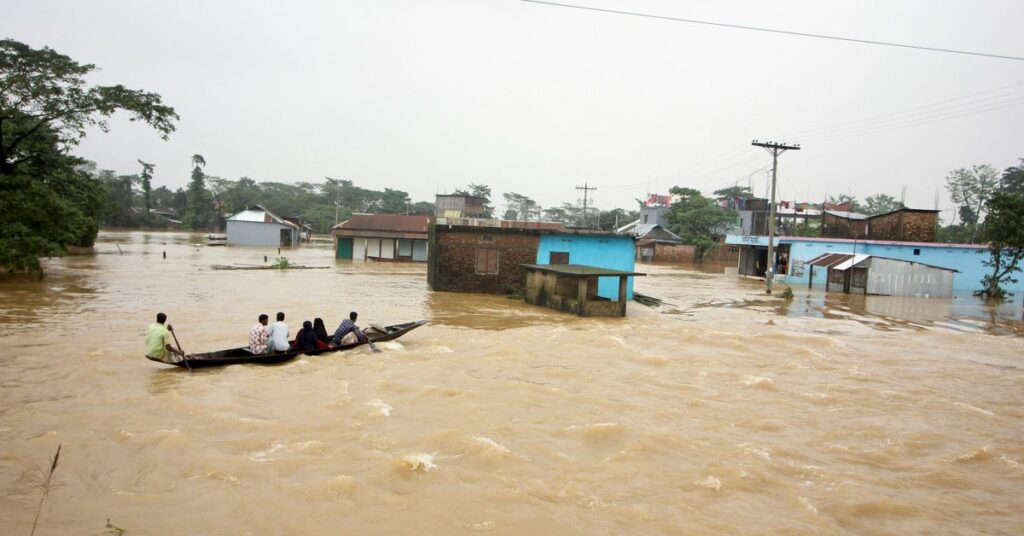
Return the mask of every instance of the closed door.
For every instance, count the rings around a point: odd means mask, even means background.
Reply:
[[[336,259],[353,259],[353,239],[349,238],[337,237]]]

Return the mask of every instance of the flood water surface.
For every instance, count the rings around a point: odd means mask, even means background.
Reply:
[[[934,301],[833,296],[797,288],[792,303],[764,296],[759,283],[673,267],[641,266],[635,289],[666,301],[656,310],[632,302],[625,319],[583,319],[500,297],[428,291],[424,265],[335,262],[328,247],[283,252],[291,262],[327,269],[276,271],[213,270],[212,265],[258,265],[278,254],[272,249],[203,246],[197,235],[103,232],[95,251],[50,261],[43,281],[7,277],[0,288],[0,513],[5,533],[28,533],[39,498],[32,474],[62,444],[58,481],[41,514],[39,534],[100,534],[108,520],[132,534],[311,534],[334,533],[498,534],[1017,533],[1024,524],[1024,349],[1018,304],[992,311],[964,299]],[[431,323],[373,353],[367,348],[264,367],[241,365],[190,372],[144,360],[143,333],[157,311],[167,313],[186,352],[243,346],[257,314],[284,311],[292,331],[319,315],[331,326],[356,309],[361,325],[427,319]]]

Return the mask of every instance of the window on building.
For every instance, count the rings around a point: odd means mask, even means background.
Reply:
[[[920,250],[919,248],[915,248],[913,251],[913,255],[918,256],[916,255],[920,255]]]
[[[476,250],[475,272],[478,274],[498,274],[498,267],[499,249],[491,247],[489,248],[481,247]]]
[[[648,216],[649,215],[645,214],[643,216],[643,222],[644,224],[648,223]]]
[[[569,252],[561,252],[551,251],[549,254],[549,264],[555,265],[556,264],[569,264]]]

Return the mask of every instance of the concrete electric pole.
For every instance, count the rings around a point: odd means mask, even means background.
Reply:
[[[776,221],[776,192],[777,170],[777,160],[779,155],[788,150],[800,150],[800,145],[787,145],[782,143],[770,142],[761,142],[754,139],[752,145],[761,147],[768,151],[773,157],[770,206],[769,207],[769,223],[768,250],[766,277],[766,293],[771,295],[773,281],[775,274],[774,249],[774,245]]]
[[[588,200],[588,191],[596,191],[596,187],[591,187],[586,183],[582,186],[577,186],[576,189],[579,190],[583,190],[584,194],[583,203],[583,227],[586,227],[587,208]]]

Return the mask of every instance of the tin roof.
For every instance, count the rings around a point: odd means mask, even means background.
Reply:
[[[954,269],[930,264],[907,260],[861,254],[831,253],[825,253],[806,262],[805,264],[833,269],[841,271],[845,271],[862,263],[872,258],[884,259],[889,261],[900,262],[911,264],[918,264],[927,267],[955,272],[960,272]]]
[[[866,215],[854,212],[833,210],[825,210],[824,213],[847,219],[854,220],[867,220],[869,217]]]
[[[227,218],[228,221],[238,221],[262,223],[274,223],[290,227],[297,230],[299,226],[275,215],[258,204],[252,208],[248,208]]]
[[[406,233],[419,233],[426,234],[430,221],[430,217],[425,215],[383,214],[353,214],[351,218],[337,225],[332,229],[339,230],[380,231]]]
[[[550,264],[546,265],[532,264],[521,264],[524,268],[529,269],[554,273],[561,275],[574,276],[645,276],[645,273],[631,272],[603,268],[583,265],[569,264]]]

